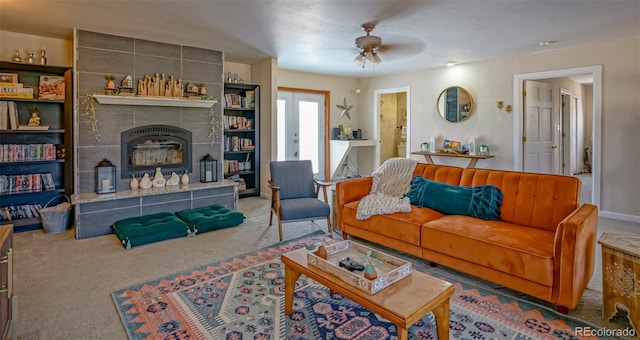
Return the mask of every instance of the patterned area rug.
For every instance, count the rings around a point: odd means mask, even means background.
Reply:
[[[130,339],[301,339],[397,339],[396,329],[393,324],[338,294],[330,296],[327,288],[303,276],[297,281],[292,317],[284,317],[284,266],[279,259],[281,254],[301,247],[318,239],[322,233],[318,232],[299,239],[283,242],[255,252],[114,292],[112,295]],[[455,282],[456,293],[451,297],[450,337],[456,339],[580,339],[573,333],[576,327],[594,327],[579,320],[561,315],[544,307],[511,298],[465,283]],[[409,329],[409,339],[437,339],[434,316],[430,313]],[[414,270],[429,272],[429,268],[414,263]]]

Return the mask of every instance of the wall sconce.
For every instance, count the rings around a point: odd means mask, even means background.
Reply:
[[[112,193],[116,192],[116,166],[112,164],[109,160],[105,158],[96,165],[95,170],[96,193],[101,194],[108,193]]]
[[[504,102],[505,101],[498,101],[497,108],[501,110],[504,108],[507,113],[510,113],[512,110],[512,106],[507,104],[505,109]]]
[[[204,183],[213,182],[217,182],[217,160],[213,159],[211,155],[207,153],[207,155],[203,157],[200,161],[200,181]]]

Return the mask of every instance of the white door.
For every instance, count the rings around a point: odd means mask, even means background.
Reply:
[[[277,112],[277,160],[312,160],[314,175],[318,178],[324,178],[324,125],[325,99],[324,95],[320,94],[302,92],[278,91]]]
[[[559,127],[559,118],[557,113],[554,113],[552,88],[549,84],[541,82],[526,80],[525,84],[523,122],[523,129],[524,133],[523,142],[523,151],[524,171],[539,173],[559,173],[559,155],[556,141]]]

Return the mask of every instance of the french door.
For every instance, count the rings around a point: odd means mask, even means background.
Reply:
[[[288,91],[278,91],[277,112],[277,160],[312,160],[314,175],[318,178],[324,179],[325,159],[324,133],[325,129],[325,98],[324,94]]]

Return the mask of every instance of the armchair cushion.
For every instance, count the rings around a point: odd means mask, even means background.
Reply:
[[[282,220],[310,219],[314,217],[323,218],[330,215],[330,208],[328,204],[315,198],[293,198],[293,199],[280,200],[280,211]]]
[[[275,185],[280,187],[280,199],[285,200],[295,198],[308,198],[315,197],[316,194],[312,166],[311,160],[275,161],[270,163],[271,179]]]

